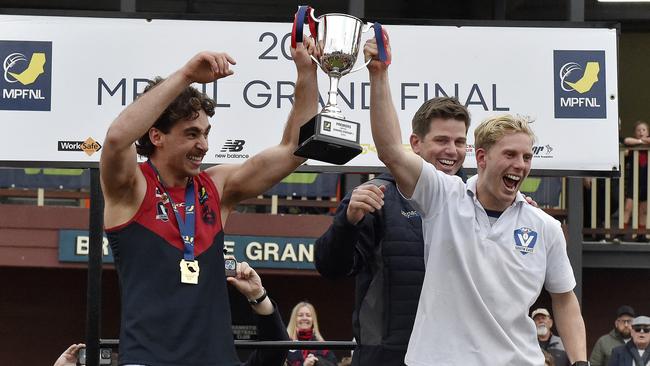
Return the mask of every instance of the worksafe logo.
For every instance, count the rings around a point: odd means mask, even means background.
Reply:
[[[0,110],[51,111],[51,72],[52,42],[30,41],[0,41],[0,58],[3,68],[3,76],[0,80]]]
[[[84,141],[58,141],[58,151],[81,151],[85,152],[88,156],[92,156],[93,154],[97,152],[101,149],[102,145],[91,137],[89,137]]]
[[[606,118],[606,96],[605,51],[554,50],[554,90],[555,118]]]

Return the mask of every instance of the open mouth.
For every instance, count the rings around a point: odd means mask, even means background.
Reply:
[[[440,159],[436,160],[438,161],[441,167],[449,169],[453,168],[456,163],[456,160],[444,159]]]
[[[201,164],[203,157],[203,155],[186,155],[187,159],[197,164]]]
[[[519,176],[511,174],[507,174],[503,176],[503,181],[507,189],[511,191],[515,191],[517,188],[522,178]]]

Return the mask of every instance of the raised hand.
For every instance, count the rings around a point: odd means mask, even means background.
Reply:
[[[208,83],[218,79],[232,75],[234,72],[230,69],[230,65],[235,65],[236,61],[226,53],[205,51],[199,53],[189,60],[181,70],[181,71],[185,78],[192,82],[203,83]]]
[[[256,299],[263,295],[264,290],[260,276],[256,272],[247,262],[237,263],[236,276],[227,278],[227,281],[231,284],[248,299]]]
[[[296,48],[291,48],[290,51],[295,64],[298,71],[316,70],[316,63],[312,60],[310,56],[313,56],[318,59],[320,52],[316,46],[313,38],[304,36],[303,41],[296,44]]]
[[[356,225],[367,213],[374,212],[381,209],[384,203],[383,199],[386,186],[383,185],[379,187],[373,184],[366,184],[357,187],[353,190],[347,210],[346,215],[347,219],[350,224]]]
[[[379,54],[376,40],[373,36],[365,43],[364,48],[364,57],[366,62],[371,59],[373,60],[366,66],[371,73],[384,71],[387,70],[388,66],[386,63],[378,59]],[[387,33],[382,26],[382,32],[383,34],[386,53],[388,60],[391,60],[392,56],[389,38]]]

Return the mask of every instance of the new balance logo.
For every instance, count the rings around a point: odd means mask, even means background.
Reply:
[[[224,152],[238,152],[243,150],[243,147],[245,143],[245,140],[226,140],[226,141],[221,150],[219,151]]]

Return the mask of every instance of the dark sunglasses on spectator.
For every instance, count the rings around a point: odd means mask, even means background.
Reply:
[[[650,333],[650,327],[644,326],[637,326],[633,327],[633,329],[635,332],[644,333]]]

